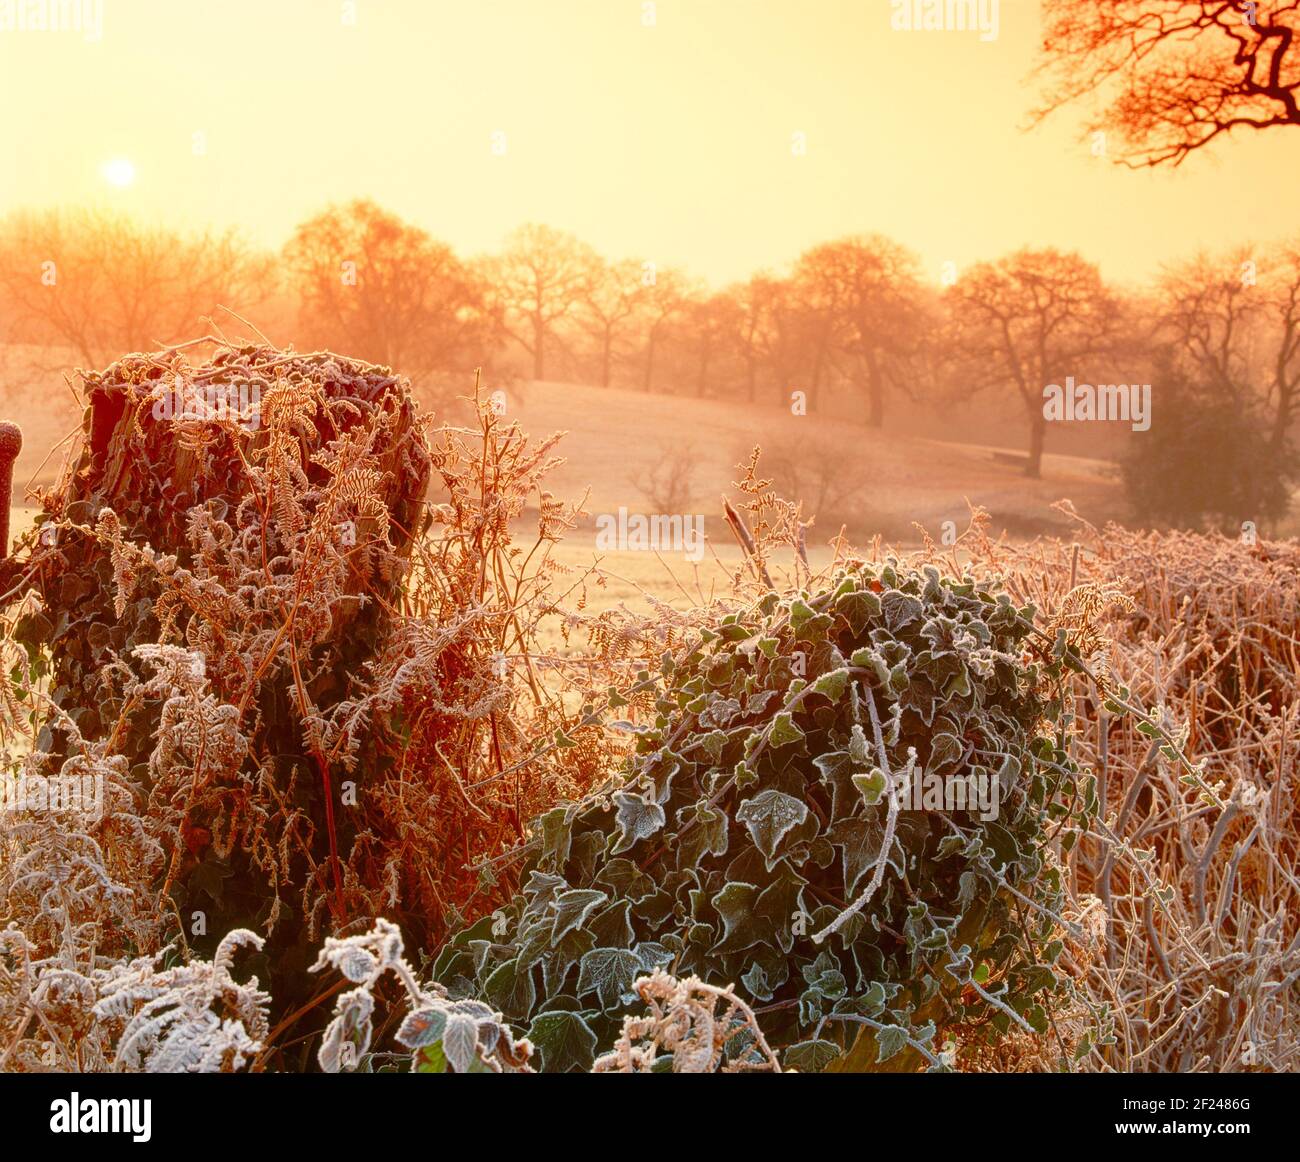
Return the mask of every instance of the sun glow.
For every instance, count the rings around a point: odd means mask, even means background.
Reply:
[[[127,188],[134,183],[136,175],[135,165],[129,160],[124,158],[115,158],[104,163],[101,168],[101,172],[105,180],[111,185],[118,188]]]

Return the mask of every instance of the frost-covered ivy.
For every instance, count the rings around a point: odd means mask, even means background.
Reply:
[[[558,807],[538,820],[523,888],[506,909],[460,933],[441,953],[434,976],[460,995],[474,995],[527,1031],[545,1070],[585,1069],[637,1005],[633,981],[659,967],[718,985],[734,984],[787,1067],[820,1070],[855,1044],[853,1067],[893,1060],[943,1066],[933,1038],[936,1024],[963,1020],[1046,1031],[1056,977],[1062,884],[1048,841],[1073,842],[1083,815],[1094,808],[1090,779],[1080,779],[1065,753],[1059,725],[1061,662],[1031,649],[1033,608],[1018,608],[991,585],[890,564],[853,566],[822,593],[768,597],[705,633],[689,653],[665,657],[654,723],[642,728],[624,782],[599,802]],[[998,780],[998,811],[920,809],[899,794],[899,778],[911,772]]]

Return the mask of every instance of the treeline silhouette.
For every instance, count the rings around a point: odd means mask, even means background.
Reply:
[[[518,227],[495,253],[469,257],[367,199],[331,207],[300,224],[278,254],[258,250],[235,231],[184,233],[87,208],[14,213],[0,224],[0,340],[66,349],[83,366],[98,366],[126,352],[189,339],[223,305],[259,323],[280,342],[333,349],[396,368],[437,401],[464,392],[466,371],[632,388],[826,413],[881,428],[897,402],[950,410],[982,397],[1006,429],[1025,432],[1024,472],[1039,476],[1050,425],[1042,409],[1048,383],[1156,383],[1152,430],[1128,440],[1131,455],[1164,440],[1159,460],[1204,462],[1207,426],[1172,422],[1161,436],[1164,407],[1234,414],[1234,461],[1246,460],[1272,482],[1269,503],[1251,493],[1246,507],[1285,505],[1300,374],[1300,250],[1289,244],[1190,257],[1140,288],[1113,286],[1079,253],[1032,248],[959,269],[924,272],[916,254],[881,234],[852,235],[811,247],[782,270],[766,270],[718,289],[680,268],[637,257],[609,259],[572,234],[534,223]],[[1160,377],[1172,387],[1162,404]]]

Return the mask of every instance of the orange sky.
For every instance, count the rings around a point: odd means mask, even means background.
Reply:
[[[0,31],[0,209],[100,199],[169,222],[244,226],[258,240],[278,246],[298,220],[333,200],[369,195],[468,253],[495,247],[510,228],[529,219],[571,229],[611,256],[634,254],[721,282],[788,261],[809,244],[852,231],[881,231],[916,249],[935,278],[945,259],[962,265],[1028,244],[1077,247],[1116,279],[1137,279],[1198,248],[1300,232],[1293,193],[1300,178],[1300,135],[1277,130],[1221,144],[1175,171],[1141,174],[1094,159],[1070,118],[1024,133],[1038,33],[1037,0],[1001,0],[998,40],[983,43],[974,32],[893,32],[890,0],[656,0],[656,26],[645,27],[641,0],[263,0],[102,0],[102,38],[89,42],[78,32]],[[115,191],[101,174],[109,158],[130,158],[138,174],[131,188]],[[807,136],[806,155],[791,153],[796,131]],[[497,131],[506,133],[504,156],[491,149]]]

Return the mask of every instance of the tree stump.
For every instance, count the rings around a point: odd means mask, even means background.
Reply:
[[[126,356],[102,372],[82,373],[87,395],[80,454],[58,488],[47,495],[27,563],[46,608],[20,628],[30,641],[47,642],[53,659],[52,699],[62,712],[42,733],[39,746],[58,756],[95,743],[128,757],[143,820],[168,850],[169,872],[159,888],[172,898],[188,943],[208,956],[222,934],[237,925],[271,932],[260,974],[281,1006],[300,1000],[321,927],[350,919],[347,857],[357,832],[344,802],[343,779],[363,782],[366,768],[392,759],[367,737],[368,723],[347,716],[397,605],[413,542],[422,529],[431,466],[425,432],[405,380],[387,370],[326,353],[299,355],[260,345],[236,347],[211,341]]]

